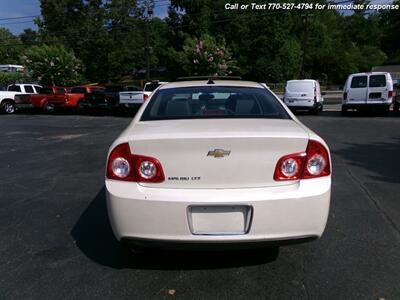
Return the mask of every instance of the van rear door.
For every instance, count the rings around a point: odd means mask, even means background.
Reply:
[[[365,104],[367,100],[368,79],[368,75],[357,75],[352,77],[350,84],[350,86],[347,92],[347,101],[351,104]]]
[[[385,74],[378,74],[374,75],[370,75],[369,78],[367,103],[372,104],[379,104],[383,102],[388,100],[388,82]]]

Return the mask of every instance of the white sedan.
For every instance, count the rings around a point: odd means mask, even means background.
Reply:
[[[265,85],[249,81],[214,79],[179,81],[160,86],[140,109],[131,123],[113,143],[108,154],[105,180],[109,218],[116,238],[121,241],[129,241],[134,245],[167,246],[172,245],[221,246],[274,244],[306,241],[321,237],[325,228],[329,211],[331,187],[331,159],[327,144],[317,135],[301,123],[280,100]]]

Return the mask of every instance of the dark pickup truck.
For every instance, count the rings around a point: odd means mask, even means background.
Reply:
[[[84,99],[81,103],[82,107],[97,109],[101,108],[110,109],[114,109],[118,108],[119,104],[119,93],[129,91],[141,91],[141,88],[135,86],[111,85],[106,87],[103,91],[89,94],[86,94]]]

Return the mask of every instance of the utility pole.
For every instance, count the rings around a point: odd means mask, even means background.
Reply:
[[[150,55],[151,49],[149,41],[150,27],[149,29],[150,25],[151,19],[153,15],[154,5],[154,0],[146,0],[145,5],[146,12],[147,12],[145,20],[145,45],[146,65],[146,77],[147,81],[150,81]]]
[[[303,51],[302,58],[301,72],[301,76],[304,80],[305,76],[305,61],[308,43],[309,26],[309,22],[310,20],[313,16],[313,14],[307,13],[303,13],[302,16],[303,22],[305,26],[304,25],[303,42],[303,48],[302,46]]]

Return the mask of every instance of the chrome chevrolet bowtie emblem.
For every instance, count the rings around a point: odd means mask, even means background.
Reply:
[[[214,149],[213,151],[209,151],[207,155],[208,156],[212,156],[216,158],[221,158],[225,156],[229,156],[231,152],[231,151],[220,149]]]

